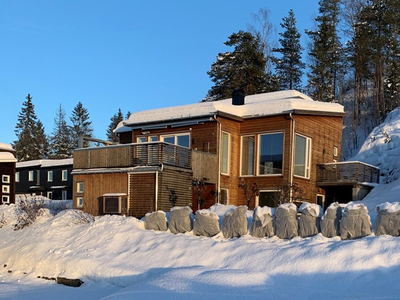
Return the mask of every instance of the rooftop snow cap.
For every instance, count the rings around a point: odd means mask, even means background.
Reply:
[[[245,93],[243,89],[241,88],[233,90],[232,95],[232,105],[244,105],[245,99]]]

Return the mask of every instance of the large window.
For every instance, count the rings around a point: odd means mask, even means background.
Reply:
[[[295,141],[295,152],[294,171],[294,175],[302,177],[309,178],[310,176],[310,171],[311,149],[311,139],[300,135],[296,134]]]
[[[274,133],[272,134],[265,134],[259,135],[259,139],[258,164],[258,175],[282,174],[283,158],[283,133]]]
[[[189,133],[185,133],[183,134],[167,135],[161,137],[162,141],[173,144],[185,147],[190,148],[190,135]]]
[[[280,194],[282,194],[278,191],[260,191],[260,193],[258,199],[258,205],[262,207],[263,206],[273,207],[277,207],[279,203]]]
[[[254,164],[255,142],[255,136],[244,136],[242,137],[241,148],[241,175],[254,175]]]
[[[229,133],[223,132],[222,135],[222,148],[221,167],[221,173],[225,174],[229,174],[229,149],[230,137]]]

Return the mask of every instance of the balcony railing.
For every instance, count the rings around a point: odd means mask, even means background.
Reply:
[[[128,167],[157,165],[162,164],[189,169],[191,169],[191,150],[185,147],[175,145],[163,142],[150,142],[148,143],[138,143],[99,147],[85,148],[76,149],[74,152],[74,169],[105,168]]]
[[[332,185],[360,183],[379,183],[380,173],[380,169],[374,166],[360,162],[355,161],[351,162],[347,162],[332,163],[320,164],[317,165],[317,184],[321,186],[322,185]]]

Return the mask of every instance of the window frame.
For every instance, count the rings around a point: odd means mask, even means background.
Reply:
[[[297,133],[295,135],[295,142],[293,146],[294,147],[294,151],[293,172],[293,176],[296,177],[300,178],[309,179],[311,178],[311,166],[312,146],[312,140],[310,137]],[[305,138],[306,142],[305,143],[306,147],[305,148],[305,157],[304,172],[305,176],[300,175],[296,174],[296,164],[295,166],[296,158],[296,157],[297,135],[298,136],[304,138]]]
[[[1,205],[2,204],[10,204],[10,195],[2,195]]]
[[[53,176],[54,174],[52,170],[48,170],[50,171],[47,171],[47,182],[53,182]]]
[[[20,172],[19,171],[15,173],[15,182],[19,182],[20,180]]]
[[[220,200],[219,198],[220,202],[218,203],[225,205],[229,205],[229,189],[227,188],[220,188]],[[222,200],[222,193],[223,195],[222,191],[226,192],[226,202],[225,204]]]
[[[277,189],[273,189],[269,190],[260,190],[259,192],[259,196],[256,197],[256,206],[260,206],[260,195],[263,193],[281,193],[281,191]],[[276,206],[275,206],[269,206],[267,207],[276,208]]]
[[[256,160],[256,176],[264,177],[283,176],[284,160],[284,152],[285,138],[284,131],[275,131],[271,132],[266,132],[260,133],[257,135],[256,148],[257,146],[256,153],[257,153]],[[260,173],[260,164],[261,136],[274,135],[276,134],[281,134],[282,136],[282,164],[281,173],[264,174]]]
[[[76,184],[76,192],[79,193],[83,193],[84,191],[84,182],[82,181],[77,181]]]
[[[2,183],[4,183],[9,184],[11,180],[11,176],[9,175],[3,174],[2,177]]]
[[[68,170],[64,169],[66,170],[62,170],[61,173],[62,177],[61,175],[62,178],[62,181],[67,181],[68,179]]]
[[[46,195],[48,199],[52,200],[53,192],[51,191],[47,191]]]
[[[34,181],[34,172],[35,171],[31,170],[29,171],[28,172],[28,181],[30,182]]]
[[[10,194],[10,185],[2,185],[2,193]]]
[[[240,176],[243,177],[254,176],[254,165],[256,160],[255,155],[257,151],[256,147],[257,147],[256,135],[252,134],[250,135],[243,135],[241,136],[240,153]],[[248,158],[252,157],[252,164],[251,168],[252,170],[251,174],[243,174],[243,138],[253,137],[254,139],[253,143],[254,142],[252,154],[251,157],[249,154]]]
[[[76,207],[78,208],[82,208],[84,203],[84,198],[83,196],[80,196],[76,197]]]
[[[221,143],[221,174],[225,175],[229,175],[230,171],[230,143],[231,137],[229,132],[223,131],[222,130]],[[227,136],[227,146],[225,150],[224,143],[224,135]],[[226,165],[225,164],[226,170],[224,168],[224,158],[226,154]]]
[[[162,135],[160,137],[160,141],[165,142],[165,138],[173,137],[174,139],[174,143],[172,144],[183,147],[190,149],[191,147],[191,133],[189,132],[183,132],[181,133],[174,133]],[[188,136],[188,147],[184,146],[178,144],[178,137],[180,136]]]

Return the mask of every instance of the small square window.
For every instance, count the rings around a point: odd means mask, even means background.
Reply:
[[[10,186],[8,185],[3,185],[2,188],[2,192],[5,193],[10,193]]]
[[[83,197],[77,197],[77,201],[76,204],[77,202],[77,207],[83,207]]]
[[[83,193],[84,189],[84,183],[82,182],[77,182],[77,192],[79,193]]]
[[[10,183],[10,175],[3,175],[2,178],[2,183]]]
[[[2,203],[5,204],[9,204],[10,202],[10,196],[8,195],[3,195],[2,198]]]
[[[62,181],[67,181],[68,177],[68,170],[62,170]]]

